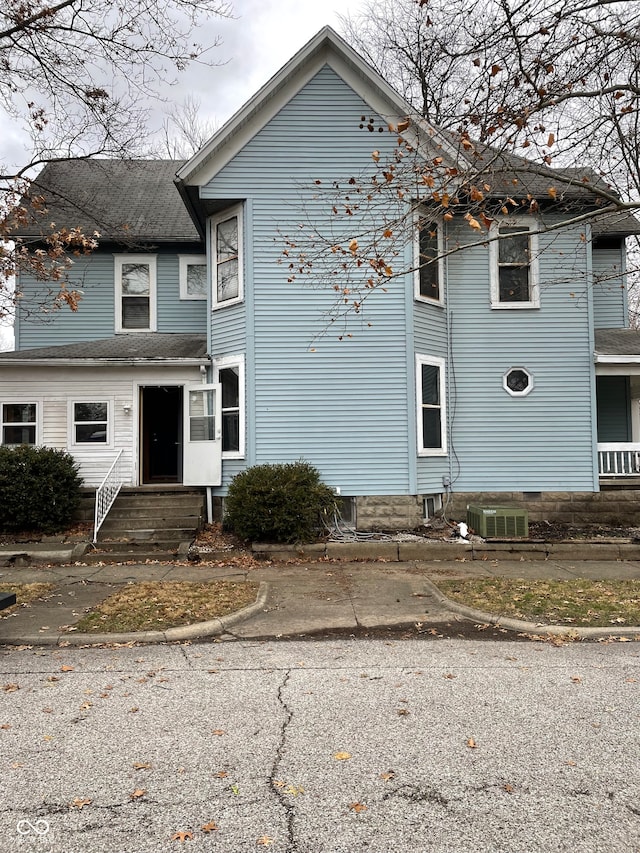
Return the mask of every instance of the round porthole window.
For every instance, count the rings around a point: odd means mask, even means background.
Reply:
[[[513,367],[503,375],[503,387],[511,396],[524,396],[530,393],[533,388],[533,377],[526,369],[519,367]]]

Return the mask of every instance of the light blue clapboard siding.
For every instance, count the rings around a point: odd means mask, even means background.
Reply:
[[[451,452],[456,458],[454,489],[461,491],[486,490],[589,490],[594,488],[593,453],[594,432],[592,344],[589,326],[590,301],[585,290],[587,263],[586,250],[577,233],[564,231],[540,238],[540,258],[541,308],[526,310],[490,310],[488,247],[478,244],[475,248],[449,257],[449,289],[452,356],[449,367],[452,392],[450,410],[456,409],[451,438]],[[523,367],[533,375],[535,387],[527,397],[513,398],[502,388],[503,375],[512,367]]]
[[[601,249],[595,248],[593,252],[593,286],[594,324],[595,328],[624,328],[627,324],[627,291],[623,284],[623,265],[620,249],[613,248]]]
[[[113,253],[98,251],[85,258],[78,259],[72,268],[69,288],[81,290],[83,295],[77,312],[71,312],[66,306],[55,312],[23,312],[16,324],[16,349],[21,349],[102,339],[112,336],[115,331],[115,294]],[[154,253],[157,257],[157,324],[159,332],[206,333],[206,301],[180,300],[178,252],[158,250]],[[20,283],[25,295],[23,301],[28,310],[45,301],[51,285],[43,285],[23,275]]]
[[[409,430],[407,420],[407,399],[413,379],[407,372],[405,297],[404,282],[373,295],[362,319],[351,317],[345,330],[332,329],[323,335],[325,316],[334,299],[333,292],[287,282],[287,269],[277,263],[285,244],[281,234],[295,234],[303,213],[300,207],[303,196],[309,197],[315,179],[327,184],[356,175],[371,166],[371,151],[394,144],[389,133],[371,134],[358,128],[362,115],[371,116],[370,108],[327,66],[304,87],[201,192],[204,197],[246,198],[250,214],[245,238],[251,241],[251,261],[245,269],[247,285],[251,290],[245,303],[247,336],[253,357],[247,359],[247,386],[254,390],[248,405],[248,457],[257,463],[291,461],[303,458],[318,466],[325,481],[341,488],[342,494],[382,494],[407,493],[409,484]],[[236,353],[242,342],[231,338],[225,343],[220,312],[213,312],[212,347],[217,355]],[[315,203],[316,214],[329,217],[330,205]],[[339,330],[354,337],[338,341]]]

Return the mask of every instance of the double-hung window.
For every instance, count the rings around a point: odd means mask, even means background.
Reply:
[[[109,406],[107,401],[91,401],[87,402],[72,402],[73,428],[73,443],[78,445],[83,444],[97,445],[109,443],[109,420],[108,416]]]
[[[207,296],[207,267],[206,256],[194,255],[179,255],[179,262],[180,300],[205,300]]]
[[[431,456],[446,455],[447,450],[446,446],[445,363],[443,359],[422,355],[416,355],[416,362],[417,432],[418,440],[418,456]]]
[[[443,263],[442,259],[443,243],[442,225],[426,216],[424,212],[417,212],[414,231],[414,295],[417,300],[430,302],[443,305]]]
[[[212,219],[211,224],[212,265],[213,279],[213,307],[218,308],[239,302],[243,299],[242,252],[242,208],[238,206]]]
[[[116,332],[135,332],[156,331],[156,257],[148,255],[135,255],[118,255],[114,257],[115,272]]]
[[[2,403],[2,444],[11,446],[26,445],[35,445],[37,440],[37,405],[34,401],[29,403]]]
[[[226,458],[242,458],[244,454],[244,360],[242,356],[222,358],[216,362],[216,371],[217,381],[222,385],[222,452]]]
[[[533,233],[536,223],[530,220],[501,220],[494,224],[490,230],[491,280],[491,300],[492,308],[539,308],[538,259],[538,251],[537,234]]]

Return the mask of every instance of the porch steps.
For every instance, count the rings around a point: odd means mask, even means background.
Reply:
[[[100,551],[135,554],[160,552],[174,554],[182,543],[191,543],[205,522],[205,494],[203,490],[180,487],[142,487],[122,489],[99,531],[97,545]]]

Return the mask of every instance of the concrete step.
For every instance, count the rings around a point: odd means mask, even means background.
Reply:
[[[106,541],[117,542],[137,542],[152,543],[193,541],[197,532],[196,527],[168,527],[159,529],[154,527],[144,528],[133,527],[130,525],[105,529],[104,524],[99,532],[98,541],[102,548],[102,543]]]
[[[162,527],[166,526],[181,527],[191,527],[198,528],[202,522],[202,517],[197,513],[184,512],[182,507],[172,512],[167,508],[163,508],[162,512],[153,512],[148,508],[126,508],[114,506],[108,514],[102,525],[114,524],[121,526],[147,527],[151,526]]]

